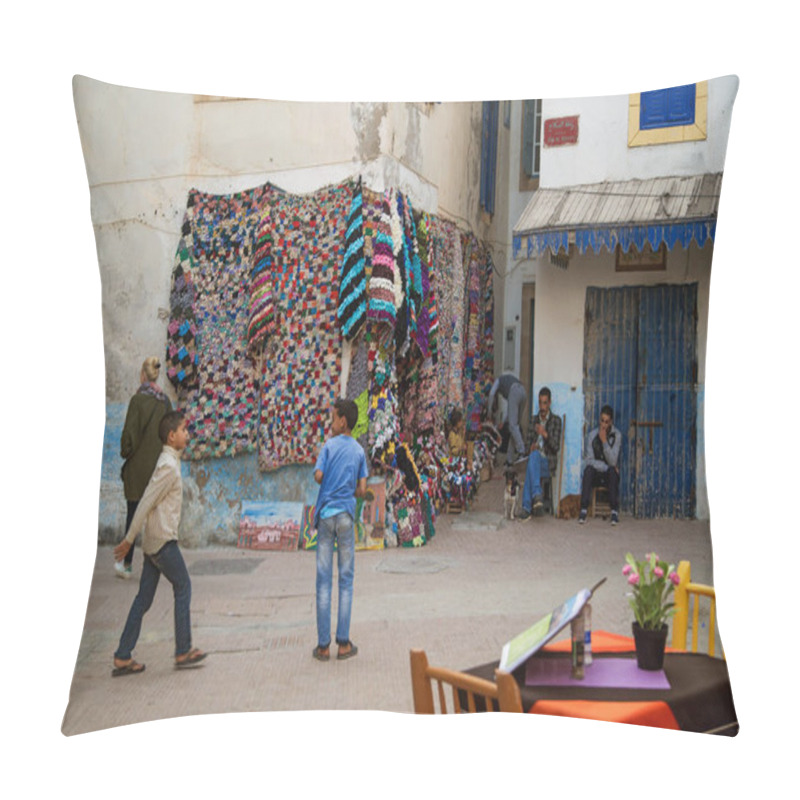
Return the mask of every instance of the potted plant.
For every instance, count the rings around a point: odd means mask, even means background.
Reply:
[[[664,653],[668,629],[667,621],[675,612],[674,603],[669,600],[675,588],[680,581],[674,566],[662,560],[654,553],[647,554],[642,562],[635,560],[632,554],[628,553],[622,571],[632,589],[628,596],[630,605],[635,615],[635,620],[632,625],[638,665],[640,669],[659,670],[663,667]]]

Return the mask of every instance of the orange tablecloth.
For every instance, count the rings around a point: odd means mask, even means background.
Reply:
[[[733,736],[738,730],[726,662],[705,655],[666,648],[664,670],[670,685],[669,689],[610,688],[578,685],[540,686],[525,685],[525,664],[514,670],[514,676],[520,686],[524,711],[532,713],[591,719],[699,732],[722,732]],[[633,658],[635,651],[633,638],[596,630],[592,634],[592,655],[599,660],[619,653]],[[566,658],[571,651],[571,640],[567,639],[549,645],[533,658]],[[498,661],[466,671],[493,681]]]
[[[680,728],[668,704],[664,701],[604,701],[582,700],[537,700],[530,709],[530,713],[618,722],[679,730]],[[592,632],[592,653],[621,653],[634,651],[633,638],[598,630]],[[542,650],[550,652],[571,652],[571,638],[545,646]],[[673,653],[673,648],[666,648]]]

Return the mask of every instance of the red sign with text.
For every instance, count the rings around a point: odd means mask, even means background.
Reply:
[[[544,142],[545,146],[559,146],[569,144],[576,144],[578,140],[578,115],[574,116],[546,119],[544,125]]]

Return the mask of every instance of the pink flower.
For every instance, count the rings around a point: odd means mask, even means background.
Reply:
[[[628,577],[628,583],[632,585],[637,585],[639,582],[639,577],[638,573],[634,572]]]
[[[680,583],[680,578],[677,573],[673,571],[674,572],[670,572],[668,577],[671,582],[672,582],[674,586],[678,586]]]
[[[656,566],[653,571],[654,575],[658,578],[662,578],[664,574],[662,567]]]
[[[632,566],[629,564],[625,564],[622,569],[622,574],[627,576],[632,570]]]

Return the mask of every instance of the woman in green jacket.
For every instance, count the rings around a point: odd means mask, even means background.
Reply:
[[[126,535],[136,509],[153,472],[162,448],[158,433],[159,423],[164,414],[172,410],[171,402],[156,383],[160,373],[160,361],[155,357],[148,357],[142,364],[140,376],[141,385],[129,403],[121,439],[121,457],[125,459],[122,470],[122,477],[127,504]],[[132,573],[133,546],[121,562],[115,562],[115,570],[119,577],[130,578]]]

